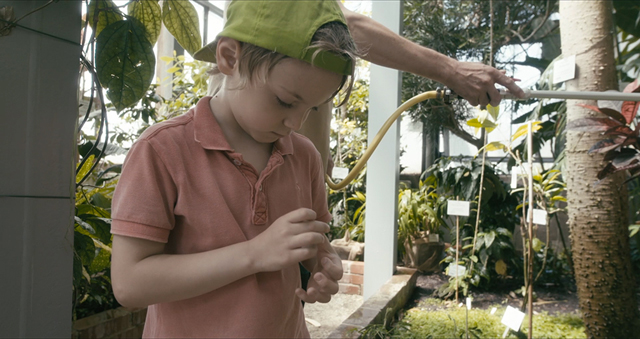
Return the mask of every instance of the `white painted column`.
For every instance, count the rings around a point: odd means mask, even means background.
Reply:
[[[0,299],[0,338],[70,338],[72,323],[72,273],[73,259],[74,171],[78,109],[78,76],[80,61],[81,1],[59,1],[24,18],[18,24],[72,41],[66,42],[18,27],[8,35],[0,37]],[[22,0],[0,1],[0,7],[12,6],[17,19],[47,3],[43,0],[26,1]]]
[[[399,149],[400,125],[397,121],[389,130],[368,163],[367,169],[365,251],[365,267],[363,296],[365,300],[377,292],[380,287],[391,278],[394,273],[396,262],[397,216],[397,204],[399,169]],[[369,112],[369,144],[382,125],[400,103],[401,73],[398,71],[372,64],[370,75]],[[402,1],[372,1],[372,18],[399,34],[402,21]]]

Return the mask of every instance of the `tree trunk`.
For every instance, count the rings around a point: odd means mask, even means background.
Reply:
[[[604,166],[602,154],[588,154],[589,148],[603,137],[598,133],[586,133],[567,130],[566,171],[569,220],[575,275],[580,306],[588,338],[634,338],[638,332],[634,332],[634,323],[638,316],[635,291],[635,283],[630,258],[627,212],[628,198],[622,173],[607,178],[596,184],[598,171]],[[576,79],[566,82],[567,91],[603,91],[617,88],[612,35],[612,2],[599,0],[595,1],[560,1],[562,53],[566,57],[575,55],[577,67]],[[576,105],[580,103],[594,105],[594,101],[567,100],[567,120],[570,121],[586,117],[594,117],[597,113]]]

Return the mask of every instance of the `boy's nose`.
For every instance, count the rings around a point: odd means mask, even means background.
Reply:
[[[289,128],[294,131],[296,131],[300,129],[306,118],[307,114],[307,112],[303,112],[305,113],[296,113],[292,114],[285,119],[284,124],[287,128]]]

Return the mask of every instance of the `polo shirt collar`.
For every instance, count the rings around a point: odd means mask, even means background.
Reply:
[[[210,150],[229,151],[234,152],[226,139],[222,130],[211,110],[209,103],[212,97],[208,96],[199,100],[194,109],[194,139],[201,144],[203,148]],[[290,134],[277,140],[274,144],[275,147],[282,155],[293,154],[293,146]]]

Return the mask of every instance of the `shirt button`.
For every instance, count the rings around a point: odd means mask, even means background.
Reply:
[[[259,191],[262,191],[263,188],[261,184],[259,187]]]
[[[235,161],[233,161],[236,166],[240,166],[242,164],[240,160],[236,159],[233,160]]]

